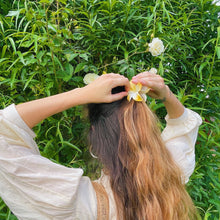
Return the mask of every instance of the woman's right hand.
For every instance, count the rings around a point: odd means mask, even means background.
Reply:
[[[106,74],[102,75],[99,77],[94,81],[88,85],[82,88],[86,94],[85,98],[87,103],[108,103],[119,100],[126,96],[127,96],[128,92],[130,86],[129,81],[126,77],[123,76],[118,74],[110,73],[111,74]],[[115,94],[111,93],[113,88],[117,87],[120,86],[125,86],[126,91]]]

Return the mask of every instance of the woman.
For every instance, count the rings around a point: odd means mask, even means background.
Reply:
[[[167,119],[167,126],[162,134],[163,142],[157,129],[155,118],[144,102],[127,101],[125,97],[128,95],[130,85],[128,79],[117,74],[109,74],[103,75],[90,84],[82,88],[78,88],[65,93],[22,104],[16,106],[12,105],[0,112],[0,196],[20,220],[45,220],[49,219],[64,220],[81,219],[79,220],[97,219],[97,206],[96,193],[90,179],[82,176],[82,169],[68,168],[54,163],[40,155],[38,148],[33,139],[34,134],[30,129],[42,120],[52,115],[78,105],[93,103],[103,103],[90,105],[90,118],[91,122],[90,139],[92,152],[103,162],[104,166],[103,174],[97,182],[103,185],[109,200],[109,219],[124,219],[128,220],[141,219],[195,219],[195,211],[191,200],[186,192],[182,183],[187,182],[194,169],[194,147],[201,119],[196,113],[184,108],[165,84],[160,76],[145,71],[132,79],[133,83],[139,83],[152,89],[148,93],[151,97],[163,100],[165,106],[168,113]]]

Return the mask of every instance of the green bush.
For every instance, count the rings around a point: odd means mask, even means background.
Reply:
[[[219,92],[220,35],[219,16],[220,7],[207,0],[181,0],[177,1],[173,0],[107,0],[103,1],[95,0],[71,0],[7,1],[0,0],[0,105],[2,109],[12,103],[18,103],[55,94],[75,88],[83,86],[83,76],[90,72],[101,74],[105,72],[114,72],[122,74],[129,78],[142,71],[155,67],[159,70],[159,74],[165,78],[166,82],[185,106],[198,112],[202,117],[204,122],[200,128],[198,140],[196,147],[196,167],[190,181],[187,185],[189,192],[204,219],[219,219],[220,207],[219,197],[220,193],[219,172],[219,145],[220,141],[219,122],[219,106],[220,101]],[[70,167],[82,167],[87,175],[94,176],[96,166],[94,162],[86,163],[89,158],[85,141],[84,131],[88,127],[83,108],[79,106],[49,118],[35,128],[37,139],[42,155],[52,160]],[[157,57],[152,57],[147,49],[153,37],[158,37],[164,42],[166,49],[164,54]],[[148,98],[148,103],[161,119],[164,126],[165,111],[162,104]],[[16,219],[4,203],[0,200],[0,219]]]

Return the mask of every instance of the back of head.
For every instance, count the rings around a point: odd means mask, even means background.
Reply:
[[[118,210],[118,219],[135,220],[159,220],[163,219],[170,220],[182,220],[195,219],[195,210],[193,204],[184,187],[181,181],[181,173],[178,167],[174,162],[170,154],[162,141],[157,119],[156,117],[144,102],[137,102],[133,101],[129,102],[125,98],[109,104],[89,104],[89,115],[91,126],[89,135],[93,153],[97,156],[103,164],[105,169],[110,177],[110,182]],[[116,88],[113,92],[119,92],[124,88]]]

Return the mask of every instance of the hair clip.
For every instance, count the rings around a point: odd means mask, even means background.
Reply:
[[[130,90],[128,92],[127,100],[130,101],[132,100],[130,99],[132,99],[136,101],[146,101],[147,99],[146,93],[149,92],[150,88],[146,87],[147,86],[142,86],[142,84],[140,83],[135,84],[130,81]]]

